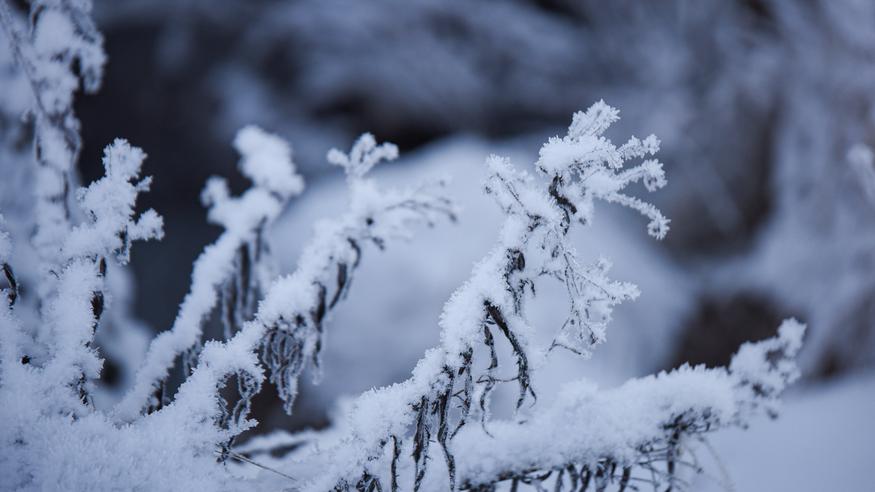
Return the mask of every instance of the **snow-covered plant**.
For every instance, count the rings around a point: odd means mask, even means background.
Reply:
[[[264,269],[267,251],[263,237],[265,228],[276,218],[290,197],[303,191],[303,180],[295,173],[291,149],[286,142],[255,127],[246,127],[238,133],[234,143],[241,156],[240,169],[254,184],[241,197],[231,197],[225,179],[214,177],[209,181],[202,195],[203,203],[209,207],[208,220],[225,228],[225,232],[212,244],[208,246],[194,264],[191,287],[170,330],[161,333],[151,343],[134,385],[116,408],[117,418],[124,421],[134,419],[145,407],[158,408],[164,403],[163,382],[175,364],[177,356],[188,353],[185,363],[188,369],[200,346],[203,324],[222,297],[222,319],[227,339],[253,316],[257,297],[270,279]]]
[[[211,205],[210,219],[227,227],[217,243],[208,247],[195,266],[192,289],[173,328],[159,335],[152,343],[132,389],[115,408],[102,410],[89,403],[87,394],[100,373],[101,359],[91,344],[103,307],[102,287],[108,258],[127,262],[131,240],[161,237],[161,218],[151,209],[136,219],[133,209],[138,192],[147,190],[149,180],[136,181],[145,154],[120,140],[107,148],[104,161],[107,176],[76,193],[80,204],[91,219],[74,227],[62,247],[66,260],[59,274],[59,293],[46,301],[48,336],[32,340],[39,332],[23,322],[31,317],[15,308],[17,286],[10,266],[14,261],[7,233],[0,236],[0,259],[11,287],[3,292],[9,308],[3,310],[0,367],[0,397],[18,402],[3,409],[0,436],[4,455],[0,465],[18,485],[46,486],[41,459],[56,433],[100,445],[101,440],[133,433],[141,436],[118,445],[142,448],[121,450],[130,457],[150,449],[155,453],[176,454],[183,473],[185,464],[204,456],[224,459],[235,436],[256,424],[247,418],[251,398],[260,390],[264,374],[262,358],[290,412],[299,375],[310,359],[317,365],[325,316],[346,293],[367,242],[382,248],[392,239],[408,236],[410,225],[433,222],[454,213],[450,202],[427,187],[407,190],[383,190],[363,175],[373,164],[398,153],[389,143],[377,147],[371,135],[361,137],[345,160],[351,195],[349,211],[338,219],[321,222],[296,271],[267,284],[257,284],[242,265],[259,263],[259,233],[278,214],[288,197],[302,190],[302,180],[295,174],[288,145],[278,138],[251,127],[242,129],[234,143],[243,155],[240,168],[255,184],[239,198],[230,197],[225,186],[215,179],[206,187],[205,202]],[[221,310],[232,334],[228,340],[206,342],[202,350],[192,355],[192,370],[174,397],[153,398],[178,355],[201,342],[201,327],[229,282],[236,285],[231,305]],[[237,297],[249,294],[254,284],[263,285],[264,294],[255,313],[237,312]],[[89,462],[74,448],[62,453],[80,479]],[[229,402],[221,389],[234,377],[240,394]],[[202,478],[216,472],[208,467],[187,472]],[[123,474],[123,460],[104,466]],[[177,449],[165,448],[172,437]],[[222,473],[217,479],[231,480]]]
[[[80,87],[87,92],[93,92],[100,88],[103,67],[106,58],[102,47],[103,39],[90,18],[91,0],[36,0],[31,3],[26,27],[15,15],[8,2],[4,0],[0,5],[0,19],[19,67],[32,89],[31,115],[34,123],[34,145],[37,167],[34,173],[36,182],[35,207],[36,232],[34,243],[43,261],[58,261],[56,246],[71,229],[71,207],[69,194],[81,145],[78,120],[73,112],[73,95]]]
[[[321,223],[296,272],[274,281],[266,290],[257,312],[224,316],[234,334],[225,342],[209,341],[195,357],[192,372],[173,399],[149,401],[179,354],[199,342],[203,320],[214,309],[224,284],[236,283],[235,296],[247,295],[254,282],[241,265],[258,263],[260,229],[278,214],[284,201],[303,187],[294,171],[288,146],[281,140],[252,127],[240,131],[234,143],[244,155],[240,167],[256,184],[239,198],[231,198],[222,183],[213,179],[205,192],[211,219],[227,227],[215,245],[208,247],[195,266],[192,289],[173,328],[155,338],[133,388],[113,411],[102,412],[87,403],[88,389],[101,371],[99,355],[90,345],[103,305],[102,284],[107,257],[126,262],[132,240],[161,237],[161,218],[151,209],[135,220],[133,208],[138,192],[147,190],[148,180],[135,181],[145,154],[120,140],[107,148],[105,157],[106,177],[77,192],[80,204],[92,219],[74,227],[62,248],[66,260],[59,274],[59,291],[47,306],[49,339],[32,341],[33,333],[13,308],[18,290],[9,266],[12,261],[7,235],[2,236],[2,263],[11,286],[5,294],[10,309],[4,309],[0,391],[5,401],[19,401],[2,415],[4,456],[18,455],[16,481],[32,475],[48,425],[90,416],[103,422],[102,432],[119,432],[112,420],[138,427],[164,421],[162,431],[184,434],[193,439],[183,443],[192,454],[214,454],[254,422],[246,419],[249,402],[262,385],[261,353],[290,410],[297,378],[309,359],[317,363],[325,316],[345,294],[366,242],[383,248],[390,239],[407,236],[410,224],[431,222],[454,212],[446,199],[422,189],[395,191],[378,189],[373,181],[363,178],[366,169],[396,150],[386,143],[378,148],[368,134],[358,141],[346,162],[351,192],[351,210],[340,219]],[[235,375],[241,392],[237,401],[226,403],[219,390]],[[28,405],[40,410],[38,416],[26,410]],[[168,436],[156,435],[156,446]],[[236,304],[222,311],[236,313]]]
[[[324,323],[328,314],[348,290],[353,273],[361,258],[363,244],[372,243],[382,249],[389,240],[408,236],[410,225],[420,223],[431,224],[440,217],[453,216],[453,209],[448,200],[423,188],[408,190],[382,190],[364,176],[368,169],[381,160],[397,156],[397,149],[389,143],[377,146],[372,136],[366,134],[357,141],[349,155],[343,159],[350,187],[350,210],[339,219],[320,223],[313,239],[303,253],[297,271],[274,281],[268,288],[255,313],[236,329],[236,333],[225,342],[209,341],[198,356],[196,366],[175,397],[159,414],[176,415],[184,422],[216,421],[217,425],[212,437],[201,441],[200,452],[208,452],[221,443],[224,456],[235,436],[256,424],[247,418],[251,398],[261,389],[263,370],[258,354],[270,371],[270,379],[277,387],[286,411],[290,412],[296,395],[297,379],[310,360],[318,370]],[[219,392],[231,377],[236,377],[239,399],[231,405]],[[341,154],[335,150],[329,156],[332,162],[339,163]],[[246,138],[245,130],[238,138],[238,148]],[[142,370],[148,372],[154,371],[147,363]],[[259,166],[261,173],[273,167]],[[251,212],[242,216],[251,218]]]
[[[406,190],[381,190],[365,173],[379,161],[395,159],[398,150],[390,143],[378,146],[371,135],[362,136],[349,155],[333,150],[329,160],[345,168],[350,188],[350,210],[338,219],[322,221],[296,272],[273,280],[266,258],[265,231],[291,198],[303,190],[303,181],[296,173],[288,143],[253,126],[241,129],[233,143],[242,156],[240,169],[254,184],[239,197],[232,197],[224,180],[211,178],[202,196],[211,220],[226,230],[196,261],[189,293],[173,326],[152,341],[131,388],[115,406],[94,402],[103,361],[95,340],[106,305],[114,300],[107,283],[108,265],[128,263],[132,241],[162,238],[162,219],[153,209],[139,214],[135,211],[138,194],[149,190],[150,178],[139,179],[145,153],[120,139],[106,148],[103,162],[106,175],[86,187],[76,188],[75,164],[79,150],[78,123],[72,112],[72,96],[81,79],[87,89],[96,89],[103,56],[99,37],[87,16],[88,1],[33,2],[30,6],[31,37],[25,36],[13,9],[0,3],[3,24],[34,96],[36,158],[33,172],[35,233],[31,240],[39,253],[39,262],[18,262],[24,241],[10,236],[4,221],[0,237],[0,265],[3,273],[0,333],[0,474],[10,488],[114,488],[124,482],[169,489],[188,484],[214,489],[235,479],[222,466],[234,437],[256,423],[247,418],[251,398],[261,389],[265,363],[289,412],[294,400],[297,378],[310,360],[317,368],[325,318],[347,291],[366,244],[373,243],[382,250],[390,240],[409,236],[409,227],[454,215],[453,206],[437,192],[441,184]],[[202,326],[219,303],[226,341],[203,342]],[[164,381],[182,354],[187,376],[176,395],[166,394]],[[222,389],[232,378],[237,380],[238,394],[230,398]],[[22,288],[21,277],[34,281]]]
[[[649,219],[648,232],[660,240],[668,232],[668,220],[654,207],[624,190],[639,181],[649,192],[666,185],[654,136],[616,146],[603,135],[619,113],[602,101],[575,115],[567,135],[550,139],[541,149],[534,176],[514,168],[507,159],[491,156],[485,191],[494,197],[505,216],[497,245],[476,265],[470,279],[452,295],[440,319],[441,345],[427,352],[406,382],[367,392],[352,403],[344,421],[324,432],[292,436],[280,433],[235,446],[235,438],[258,424],[249,416],[251,403],[267,378],[275,385],[285,410],[291,413],[301,374],[308,368],[318,380],[326,319],[346,294],[368,243],[383,250],[390,241],[409,237],[411,227],[456,217],[453,204],[440,193],[441,182],[410,189],[383,189],[367,174],[377,163],[397,158],[397,148],[363,134],[348,153],[332,150],[326,158],[346,172],[349,208],[338,217],[319,222],[294,271],[277,278],[271,271],[264,235],[291,198],[304,190],[287,142],[254,126],[241,129],[235,138],[240,170],[253,184],[239,196],[232,196],[224,179],[211,178],[201,196],[210,220],[225,230],[196,260],[190,289],[173,324],[150,343],[130,387],[116,403],[96,398],[103,361],[96,335],[105,328],[103,313],[114,298],[108,276],[129,261],[133,241],[162,238],[162,218],[153,210],[137,213],[138,194],[148,191],[151,178],[140,178],[145,153],[120,138],[104,149],[104,177],[79,188],[74,171],[80,144],[71,98],[81,82],[85,90],[96,90],[104,55],[85,0],[32,1],[27,35],[10,4],[0,0],[0,17],[33,97],[35,155],[33,172],[36,261],[21,261],[24,239],[0,217],[0,300],[0,486],[12,489],[73,489],[238,490],[245,484],[308,490],[493,490],[502,485],[604,490],[611,484],[623,490],[642,480],[671,489],[684,485],[678,468],[687,464],[692,442],[707,431],[729,425],[745,425],[755,411],[774,413],[779,393],[798,375],[793,359],[805,329],[795,321],[784,322],[776,338],[743,346],[728,368],[688,367],[632,381],[614,390],[598,391],[584,379],[568,385],[553,402],[537,401],[533,375],[555,351],[565,349],[587,358],[604,340],[614,306],[639,294],[635,286],[608,278],[608,260],[583,265],[568,237],[573,227],[591,223],[596,202],[618,203],[639,212]],[[569,315],[544,347],[536,342],[526,308],[544,277],[560,281],[568,293]],[[497,389],[504,384],[516,385],[513,419],[493,417]],[[217,311],[224,326],[223,340],[205,340],[203,325]],[[251,458],[279,444],[300,446],[289,456]],[[165,381],[181,359],[184,380],[173,395]],[[133,330],[130,320],[119,317],[114,330]]]
[[[507,159],[491,156],[485,191],[494,196],[505,215],[497,246],[475,266],[470,279],[452,295],[441,316],[441,345],[428,351],[405,382],[367,392],[357,399],[337,427],[321,435],[273,440],[285,445],[310,441],[295,452],[292,460],[310,479],[302,490],[493,490],[504,482],[514,491],[522,484],[602,490],[612,483],[622,490],[640,480],[672,487],[682,484],[678,473],[691,439],[721,426],[744,424],[751,411],[762,408],[772,411],[776,396],[797,376],[792,358],[800,347],[803,328],[795,322],[786,322],[778,338],[743,347],[728,369],[681,368],[673,372],[631,381],[616,390],[600,392],[584,380],[567,386],[554,403],[537,402],[532,374],[556,348],[565,348],[586,357],[603,340],[613,306],[639,294],[633,285],[609,280],[606,259],[582,266],[567,235],[573,226],[592,222],[596,200],[625,205],[647,216],[649,234],[661,239],[668,231],[668,222],[655,207],[623,192],[628,185],[640,181],[649,192],[666,184],[660,163],[652,158],[628,167],[625,162],[653,155],[659,149],[656,137],[632,138],[618,147],[602,135],[618,117],[618,111],[600,101],[584,112],[576,113],[566,136],[551,138],[542,148],[536,166],[538,177],[513,168]],[[526,307],[542,277],[555,278],[567,288],[570,313],[547,347],[535,345]],[[505,382],[517,386],[514,420],[492,419],[490,405],[495,388]],[[499,358],[504,341],[513,362]]]

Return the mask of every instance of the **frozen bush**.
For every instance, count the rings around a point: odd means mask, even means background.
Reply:
[[[602,101],[575,115],[566,135],[544,143],[533,175],[515,168],[507,159],[491,155],[485,191],[495,199],[505,217],[496,246],[474,267],[470,279],[451,296],[440,320],[441,344],[425,354],[407,381],[361,394],[334,428],[297,436],[274,433],[235,447],[235,438],[258,425],[250,416],[250,404],[267,379],[275,385],[285,411],[292,412],[301,373],[309,367],[318,381],[324,331],[331,312],[346,295],[368,245],[384,250],[392,241],[409,237],[413,227],[456,217],[455,206],[441,193],[442,181],[408,189],[381,189],[368,173],[377,163],[397,158],[397,147],[364,134],[347,153],[332,149],[326,158],[346,173],[349,202],[346,212],[318,224],[293,273],[274,275],[263,236],[291,198],[304,190],[288,142],[251,125],[239,131],[233,143],[241,156],[239,169],[253,184],[237,197],[220,177],[209,180],[201,196],[210,220],[225,230],[195,261],[191,287],[172,326],[151,341],[126,393],[116,402],[98,401],[104,353],[95,342],[115,293],[107,277],[129,262],[133,242],[162,238],[164,222],[155,210],[137,211],[138,195],[149,190],[150,178],[140,178],[146,153],[119,138],[104,149],[104,175],[87,186],[78,186],[75,169],[80,144],[72,100],[75,89],[96,90],[105,56],[84,0],[33,1],[26,33],[16,12],[3,0],[0,16],[23,76],[32,90],[31,112],[35,119],[33,244],[37,257],[16,262],[27,243],[0,220],[0,263],[4,280],[0,320],[0,485],[13,489],[182,489],[299,488],[305,490],[493,490],[501,484],[605,489],[609,484],[624,489],[640,479],[673,488],[684,485],[680,471],[695,439],[719,426],[744,425],[756,410],[774,414],[778,396],[798,374],[793,359],[802,342],[803,326],[786,321],[776,338],[743,346],[728,368],[685,367],[600,392],[583,380],[571,384],[552,402],[539,402],[533,376],[556,349],[588,357],[605,339],[614,306],[639,295],[636,286],[610,279],[607,259],[583,265],[569,239],[569,230],[592,223],[597,202],[621,204],[645,216],[651,236],[663,239],[670,223],[656,207],[629,193],[626,187],[639,182],[650,192],[667,184],[661,164],[653,158],[660,144],[654,136],[616,146],[603,135],[620,114]],[[570,312],[547,346],[535,344],[526,308],[545,278],[564,285]],[[494,391],[505,383],[516,387],[513,419],[493,417]],[[217,311],[225,327],[221,340],[204,340],[203,323]],[[181,359],[185,380],[171,396],[164,381]],[[118,337],[139,327],[124,315],[111,320]],[[297,445],[295,452],[276,458],[262,455],[275,446]]]
[[[671,488],[684,484],[679,470],[697,437],[723,426],[745,425],[753,410],[773,412],[777,395],[798,376],[793,359],[801,345],[804,328],[793,320],[784,323],[777,338],[743,347],[729,368],[683,367],[670,373],[634,380],[615,390],[600,392],[584,380],[567,386],[552,405],[537,401],[532,375],[553,350],[563,348],[586,357],[604,340],[613,305],[638,296],[636,287],[608,279],[608,260],[581,266],[567,235],[573,226],[592,222],[596,200],[625,205],[649,218],[648,232],[659,239],[668,231],[668,220],[653,206],[624,192],[627,186],[640,181],[650,192],[666,184],[661,165],[653,158],[625,168],[625,161],[651,156],[659,149],[656,137],[632,138],[618,147],[601,135],[619,116],[615,109],[599,101],[585,112],[576,113],[566,136],[551,138],[541,149],[536,176],[514,169],[506,159],[494,156],[488,159],[490,174],[484,189],[495,198],[505,217],[496,247],[476,265],[469,280],[451,296],[440,319],[441,344],[424,355],[407,381],[365,393],[351,404],[334,430],[298,438],[279,434],[262,446],[308,443],[293,452],[289,461],[310,478],[303,490],[457,490],[492,490],[504,482],[514,491],[522,484],[602,490],[611,484],[622,490],[642,480]],[[566,286],[570,314],[547,347],[532,343],[533,328],[526,315],[526,306],[544,277],[552,277]],[[517,385],[515,419],[493,419],[489,406],[496,386],[506,383]],[[247,448],[252,453],[264,452],[266,448]],[[498,357],[508,352],[510,361]]]

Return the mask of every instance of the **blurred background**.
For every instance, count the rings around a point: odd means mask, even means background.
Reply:
[[[101,92],[77,99],[85,144],[81,164],[86,180],[98,176],[101,149],[115,137],[124,137],[150,154],[145,169],[156,179],[143,204],[165,215],[165,240],[139,246],[134,258],[136,314],[156,331],[169,328],[187,288],[192,261],[221,231],[208,225],[198,197],[208,175],[225,175],[239,191],[244,186],[230,142],[237,128],[253,122],[290,140],[309,188],[286,212],[271,238],[279,272],[290,271],[315,219],[330,216],[344,206],[342,178],[323,159],[329,147],[347,148],[363,130],[399,145],[403,158],[376,173],[382,180],[399,186],[442,174],[455,177],[450,191],[463,208],[459,223],[422,232],[415,241],[380,253],[370,250],[348,298],[330,323],[323,384],[304,384],[295,417],[287,419],[268,395],[258,405],[260,419],[290,427],[325,425],[337,398],[405,378],[424,349],[438,342],[437,321],[443,303],[494,241],[500,215],[479,190],[485,156],[492,152],[510,156],[518,167],[530,166],[543,139],[564,132],[573,113],[601,99],[620,109],[622,119],[610,132],[615,142],[652,133],[659,137],[670,186],[649,197],[672,221],[672,231],[662,243],[647,238],[641,217],[605,206],[577,241],[584,257],[608,256],[615,264],[614,277],[640,285],[641,299],[618,308],[608,342],[591,362],[561,358],[541,374],[545,388],[582,375],[606,385],[684,363],[725,364],[741,342],[771,336],[783,317],[794,316],[810,325],[802,362],[805,379],[787,404],[788,417],[759,434],[718,437],[740,490],[789,490],[789,471],[802,465],[792,457],[817,455],[818,467],[835,463],[837,480],[866,470],[859,458],[873,455],[873,427],[864,416],[875,409],[872,366],[875,361],[875,175],[868,146],[875,144],[875,1],[710,0],[622,1],[569,0],[459,1],[452,0],[314,1],[206,0],[96,0],[94,12],[110,58]],[[747,452],[753,439],[761,453],[785,456],[787,471],[770,489],[743,483],[761,463]],[[558,323],[562,296],[547,289],[536,301],[532,316],[550,330]],[[798,426],[826,428],[818,446],[791,431]],[[822,490],[808,475],[804,489]]]

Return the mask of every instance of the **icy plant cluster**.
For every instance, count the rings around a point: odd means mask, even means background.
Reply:
[[[615,390],[599,391],[585,379],[568,385],[554,402],[539,402],[532,375],[556,349],[566,349],[586,357],[604,341],[613,306],[639,295],[635,286],[611,280],[607,275],[610,264],[602,259],[590,265],[582,265],[568,236],[572,227],[592,221],[597,200],[629,206],[649,219],[648,232],[659,239],[668,231],[668,220],[653,206],[625,192],[626,186],[639,182],[652,191],[666,184],[660,163],[650,158],[659,149],[656,137],[632,138],[619,147],[602,135],[618,117],[618,111],[600,101],[586,111],[576,113],[566,136],[549,140],[540,150],[536,176],[514,168],[506,159],[490,156],[485,192],[493,196],[506,216],[496,246],[476,265],[468,281],[451,296],[440,319],[441,345],[428,351],[405,382],[367,392],[353,402],[335,428],[316,435],[290,436],[281,433],[245,450],[254,456],[278,446],[300,445],[289,457],[303,476],[309,478],[302,490],[494,490],[501,485],[516,491],[522,485],[586,490],[625,489],[642,482],[669,488],[683,486],[681,465],[689,465],[690,445],[706,432],[723,426],[745,425],[752,413],[761,409],[773,413],[777,395],[799,375],[792,359],[800,348],[803,326],[787,320],[777,338],[743,346],[729,368],[688,367],[629,382]],[[552,343],[543,347],[533,342],[534,329],[526,314],[526,307],[545,277],[565,284],[570,312],[564,324],[556,330]],[[491,406],[496,388],[504,383],[516,386],[514,419],[492,418]],[[626,165],[629,160],[646,158],[638,165]]]
[[[155,338],[147,348],[130,387],[118,401],[98,397],[103,359],[95,336],[106,329],[104,312],[115,299],[107,278],[113,264],[126,265],[133,241],[161,238],[162,218],[153,210],[135,213],[138,195],[149,190],[150,178],[139,178],[145,153],[119,139],[104,150],[105,176],[85,187],[77,187],[73,166],[79,150],[78,124],[71,110],[72,95],[81,80],[85,88],[96,88],[100,76],[91,61],[103,58],[99,35],[88,29],[87,2],[33,2],[27,30],[8,4],[2,3],[3,24],[33,96],[35,144],[32,214],[36,235],[31,239],[41,253],[35,262],[26,261],[27,239],[0,233],[0,262],[4,276],[0,344],[0,397],[4,402],[0,417],[0,469],[4,488],[63,489],[107,489],[125,486],[171,489],[195,485],[214,490],[236,480],[221,464],[228,458],[234,437],[255,424],[247,418],[250,400],[260,389],[267,372],[290,412],[298,376],[309,363],[318,366],[324,320],[345,294],[368,243],[383,249],[394,238],[408,237],[411,226],[453,216],[453,205],[438,193],[441,183],[408,190],[384,190],[365,175],[377,162],[394,158],[398,150],[390,144],[377,145],[369,134],[362,137],[348,155],[334,150],[330,160],[343,166],[349,178],[350,208],[342,217],[321,223],[296,272],[277,278],[271,273],[264,233],[292,197],[303,191],[303,181],[295,170],[290,146],[282,139],[251,126],[239,131],[233,145],[241,153],[240,170],[253,184],[239,196],[232,196],[224,179],[211,178],[202,196],[210,220],[226,231],[200,255],[194,266],[191,288],[172,327]],[[203,324],[215,310],[224,324],[224,340],[204,341]],[[164,386],[169,373],[181,362],[188,377],[174,395]],[[236,395],[221,392],[230,383],[236,383]]]
[[[798,375],[793,361],[805,329],[795,321],[784,322],[777,338],[743,346],[728,368],[684,367],[601,392],[584,380],[569,384],[553,402],[538,401],[533,375],[556,350],[567,350],[586,357],[604,340],[614,306],[639,294],[633,285],[609,279],[607,259],[583,265],[568,237],[571,229],[592,222],[597,202],[618,203],[646,216],[650,235],[662,239],[669,223],[656,208],[625,191],[636,182],[652,192],[665,184],[655,136],[616,146],[603,135],[619,114],[602,101],[575,115],[566,137],[550,139],[542,148],[533,175],[496,156],[489,157],[486,187],[505,215],[498,241],[447,303],[440,320],[441,344],[425,354],[406,382],[366,392],[348,406],[345,415],[325,431],[292,435],[280,432],[237,444],[234,439],[258,424],[250,416],[251,401],[268,379],[291,413],[300,376],[307,368],[318,379],[325,327],[331,313],[347,293],[367,246],[385,249],[392,240],[408,238],[412,227],[455,218],[455,206],[440,193],[441,183],[400,190],[382,188],[367,174],[377,163],[397,158],[397,148],[363,134],[348,153],[332,149],[327,160],[346,171],[349,208],[336,218],[319,222],[294,271],[278,277],[272,270],[264,234],[292,198],[304,190],[287,141],[253,126],[241,129],[234,140],[240,170],[253,184],[236,197],[222,178],[211,178],[201,196],[210,220],[225,230],[194,263],[190,288],[172,325],[143,347],[130,384],[117,399],[107,394],[99,381],[106,352],[100,336],[110,325],[117,335],[136,331],[136,324],[124,316],[109,315],[124,298],[110,280],[130,258],[132,242],[162,238],[162,218],[153,210],[137,213],[137,198],[149,189],[150,178],[140,178],[145,153],[120,138],[104,149],[104,176],[86,186],[78,186],[74,168],[79,148],[78,123],[70,105],[76,88],[96,89],[104,55],[85,0],[33,1],[27,27],[5,0],[0,5],[0,18],[32,96],[35,153],[31,169],[33,237],[18,237],[23,229],[0,220],[0,264],[3,276],[0,336],[0,486],[10,489],[62,489],[237,490],[246,486],[295,490],[516,490],[522,485],[623,490],[641,482],[680,488],[692,443],[705,432],[727,425],[745,425],[754,411],[775,412],[778,394]],[[569,313],[546,347],[535,343],[526,308],[545,278],[560,282],[567,289]],[[503,384],[515,387],[514,418],[494,418],[495,393]],[[206,340],[203,326],[214,313],[225,327],[219,340]],[[167,378],[180,365],[184,382],[174,391]],[[281,448],[296,448],[285,456],[267,452]],[[28,240],[36,246],[37,256],[27,256]]]

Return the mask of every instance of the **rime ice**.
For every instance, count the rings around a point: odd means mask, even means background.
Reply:
[[[484,192],[494,198],[504,218],[494,247],[475,265],[468,280],[451,295],[439,320],[440,344],[424,354],[405,382],[369,390],[348,404],[330,429],[293,435],[281,431],[237,446],[237,436],[258,426],[250,414],[252,400],[268,381],[275,386],[286,412],[292,413],[301,374],[309,368],[317,381],[331,312],[347,295],[364,256],[410,236],[414,227],[456,218],[457,210],[438,182],[404,189],[383,188],[369,173],[376,164],[397,158],[398,148],[364,133],[347,152],[331,150],[326,159],[346,173],[348,200],[345,212],[318,223],[293,272],[276,275],[263,237],[292,198],[304,191],[289,142],[252,125],[239,130],[232,144],[240,154],[239,169],[252,183],[240,196],[232,196],[225,179],[211,177],[201,195],[209,221],[224,228],[220,237],[203,251],[193,266],[190,288],[172,325],[147,344],[136,342],[139,326],[125,314],[123,282],[117,280],[135,242],[162,238],[162,218],[153,210],[136,213],[137,198],[149,190],[150,178],[140,178],[145,152],[119,138],[104,149],[104,176],[82,187],[74,175],[81,144],[72,102],[76,89],[97,90],[105,57],[87,0],[34,0],[27,20],[17,17],[4,0],[0,5],[0,18],[32,97],[30,110],[35,120],[33,255],[28,256],[15,232],[31,229],[31,224],[0,224],[0,265],[4,281],[0,316],[0,487],[27,490],[69,489],[238,490],[242,489],[359,490],[491,490],[523,484],[624,489],[637,479],[672,488],[681,485],[677,468],[685,463],[688,442],[715,428],[746,425],[756,412],[776,413],[780,393],[799,375],[794,359],[801,346],[805,327],[790,319],[775,338],[742,346],[728,368],[683,367],[601,391],[583,377],[568,385],[552,402],[539,399],[534,376],[542,361],[563,349],[586,358],[608,339],[613,308],[639,295],[636,286],[609,278],[610,261],[582,262],[568,232],[593,222],[596,201],[619,204],[646,216],[650,235],[664,238],[669,222],[657,208],[626,191],[638,183],[651,192],[666,185],[655,137],[634,138],[617,147],[602,134],[619,118],[619,111],[601,101],[574,116],[565,136],[548,139],[530,173],[502,157],[490,156]],[[122,346],[139,362],[130,386],[117,402],[101,396],[100,378],[105,355]],[[568,315],[560,327],[534,326],[526,310],[548,278],[565,287]],[[513,390],[513,418],[495,418],[496,390],[505,385]],[[204,340],[203,323],[215,312],[224,328],[219,340]],[[178,363],[184,379],[176,394],[170,394],[165,380]],[[117,346],[98,344],[99,336],[112,329]],[[282,446],[298,446],[293,452],[274,458],[268,452]],[[550,343],[542,347],[534,335],[549,329]]]

